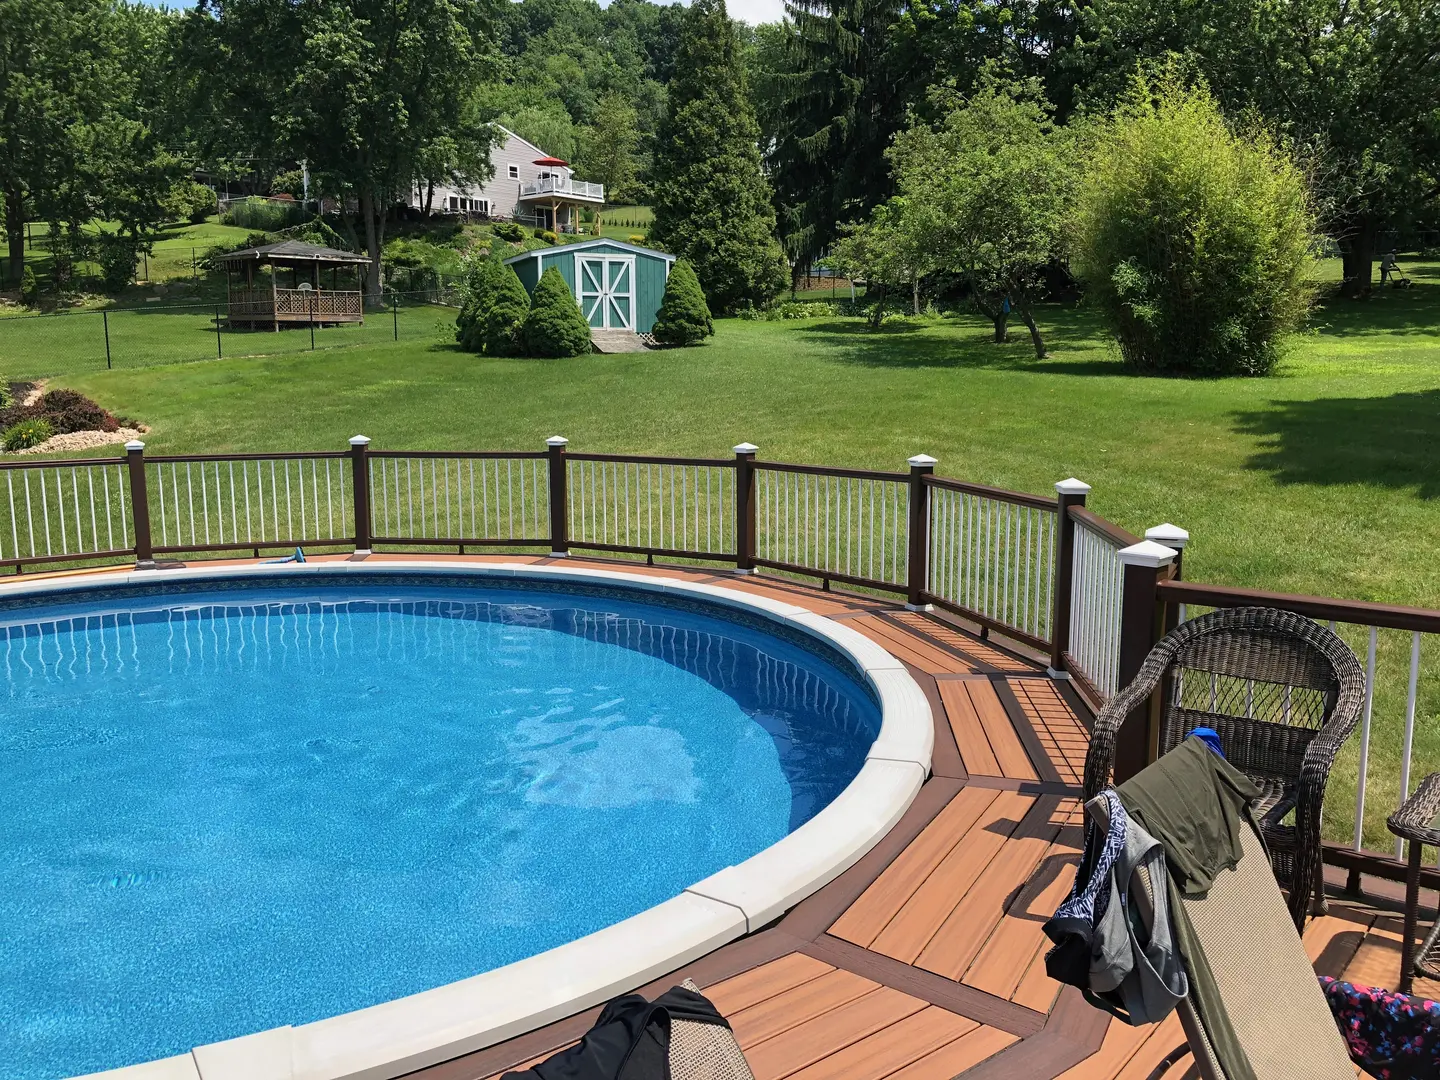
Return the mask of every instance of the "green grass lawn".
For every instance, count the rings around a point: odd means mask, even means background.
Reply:
[[[1055,481],[1074,474],[1094,485],[1091,506],[1134,532],[1170,520],[1192,531],[1186,575],[1196,580],[1440,607],[1440,570],[1432,552],[1440,532],[1440,266],[1406,263],[1417,287],[1353,303],[1336,301],[1317,311],[1312,330],[1295,340],[1277,376],[1253,380],[1183,380],[1130,377],[1088,310],[1053,306],[1040,317],[1054,355],[1036,361],[1022,332],[1011,345],[991,345],[987,325],[973,317],[899,321],[874,334],[852,318],[773,323],[720,320],[714,342],[693,350],[545,361],[483,359],[441,344],[434,313],[420,316],[413,339],[350,349],[70,375],[60,380],[153,427],[148,445],[161,452],[344,448],[347,437],[364,432],[383,447],[540,449],[547,435],[565,434],[575,449],[721,456],[742,439],[760,444],[762,457],[899,470],[914,452],[933,453],[943,474],[1026,491],[1049,493]],[[1382,817],[1394,805],[1408,635],[1383,633],[1367,832],[1373,845],[1387,846]],[[1427,640],[1416,769],[1440,768],[1440,647]],[[1336,769],[1330,832],[1348,836],[1354,761]]]

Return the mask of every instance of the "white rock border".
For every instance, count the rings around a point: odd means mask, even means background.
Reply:
[[[512,964],[430,990],[297,1027],[286,1026],[195,1048],[187,1054],[88,1075],[107,1080],[385,1080],[489,1046],[586,1009],[665,974],[765,925],[852,866],[901,819],[930,771],[934,721],[927,697],[898,660],[856,630],[795,605],[717,585],[556,564],[476,563],[444,560],[387,560],[196,567],[0,584],[0,599],[44,593],[63,603],[66,592],[258,575],[294,583],[307,575],[356,573],[463,574],[494,579],[523,577],[588,584],[610,584],[641,592],[681,595],[752,612],[825,641],[852,659],[881,699],[882,727],[860,771],[847,787],[810,821],[760,853],[697,882],[671,899],[592,934]]]

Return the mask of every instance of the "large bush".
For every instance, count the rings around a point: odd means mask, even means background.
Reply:
[[[1265,131],[1231,128],[1205,88],[1188,88],[1171,79],[1156,83],[1138,82],[1129,97],[1096,132],[1083,175],[1076,216],[1073,266],[1116,337],[1125,363],[1136,371],[1201,375],[1266,374],[1275,367],[1283,337],[1302,323],[1311,301],[1309,252],[1314,233],[1305,181],[1294,163]]]
[[[495,258],[477,259],[469,269],[464,282],[461,310],[457,320],[456,338],[467,351],[497,356],[517,355],[523,351],[520,340],[520,330],[529,311],[529,297],[512,269]]]
[[[220,219],[223,224],[254,230],[273,232],[301,223],[308,215],[299,202],[251,196],[231,203]]]
[[[678,259],[671,268],[659,311],[652,331],[656,339],[664,344],[678,346],[695,345],[714,332],[710,313],[697,276],[686,259]]]
[[[217,207],[217,198],[214,190],[189,178],[178,181],[164,199],[164,210],[174,220],[186,220],[193,224],[201,224]]]
[[[540,357],[564,357],[581,355],[591,350],[590,329],[568,286],[557,268],[551,267],[545,271],[536,287],[522,330],[526,353]]]

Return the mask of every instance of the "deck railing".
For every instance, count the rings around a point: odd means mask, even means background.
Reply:
[[[1068,676],[1096,709],[1133,678],[1159,635],[1203,608],[1249,604],[1276,606],[1336,625],[1366,657],[1368,694],[1354,752],[1354,815],[1348,844],[1330,847],[1326,858],[1359,871],[1396,876],[1402,865],[1362,848],[1382,835],[1375,818],[1400,801],[1414,778],[1425,635],[1440,635],[1440,611],[1210,586],[1181,580],[1186,532],[1164,524],[1137,538],[1086,508],[1088,486],[1075,479],[1059,482],[1053,500],[936,476],[931,457],[911,458],[908,471],[875,471],[758,460],[756,446],[741,443],[729,459],[571,453],[560,436],[535,451],[438,452],[374,450],[358,435],[347,452],[148,456],[133,442],[123,458],[0,461],[0,565],[22,569],[133,559],[144,568],[160,557],[279,551],[303,545],[340,550],[537,550],[558,555],[579,551],[732,564],[739,573],[764,569],[896,596],[914,607],[935,606],[1046,654],[1051,671]],[[1117,772],[1143,766],[1150,747],[1141,708],[1117,749]],[[1374,739],[1393,730],[1399,746],[1383,745],[1385,759],[1399,762],[1379,783],[1371,776]],[[1403,715],[1403,723],[1374,724],[1377,686],[1385,717]]]
[[[522,184],[520,193],[522,197],[533,197],[549,194],[570,196],[604,202],[604,185],[600,183],[580,181],[565,177],[544,177],[535,181]]]

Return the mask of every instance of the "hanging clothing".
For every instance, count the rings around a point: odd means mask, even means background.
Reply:
[[[1187,966],[1191,998],[1206,1027],[1216,1058],[1228,1080],[1255,1080],[1255,1073],[1233,1030],[1225,1005],[1183,903],[1185,898],[1204,899],[1218,873],[1235,867],[1242,855],[1240,828],[1254,828],[1256,836],[1262,835],[1250,807],[1261,793],[1252,781],[1197,737],[1187,737],[1180,745],[1115,789],[1127,812],[1164,846],[1167,857],[1169,899],[1174,937]]]
[[[669,1061],[671,1019],[729,1026],[710,1001],[698,992],[677,985],[651,1003],[638,994],[623,995],[609,1002],[579,1044],[557,1053],[545,1061],[526,1070],[505,1073],[501,1080],[671,1080]]]
[[[1171,1012],[1187,993],[1186,975],[1171,935],[1166,887],[1165,853],[1160,844],[1129,817],[1115,791],[1108,788],[1086,806],[1091,825],[1087,829],[1086,851],[1071,894],[1043,929],[1057,944],[1046,957],[1047,972],[1055,979],[1080,987],[1090,1002],[1135,1026],[1160,1021]]]

